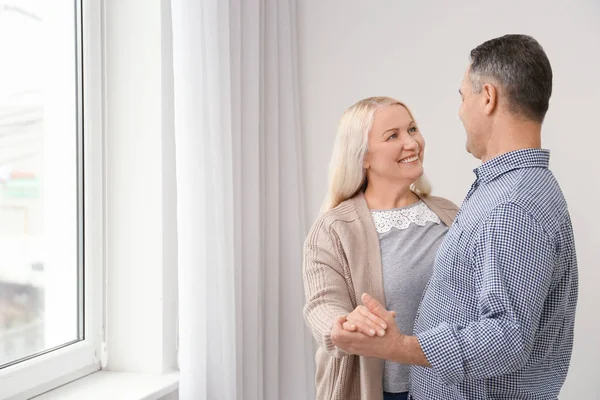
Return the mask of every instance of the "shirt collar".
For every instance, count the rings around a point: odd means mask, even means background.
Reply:
[[[488,183],[503,174],[514,169],[538,167],[548,168],[550,154],[549,150],[541,149],[523,149],[505,153],[487,161],[474,170],[478,180]]]

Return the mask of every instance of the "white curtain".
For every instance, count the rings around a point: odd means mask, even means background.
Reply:
[[[170,0],[172,6],[178,222],[181,399],[305,400],[314,398],[314,375],[312,342],[302,319],[303,295],[301,273],[302,242],[305,236],[296,60],[296,6],[294,0]]]

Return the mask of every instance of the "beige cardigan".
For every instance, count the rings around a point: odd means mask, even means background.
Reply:
[[[382,378],[384,362],[378,359],[350,355],[335,347],[331,341],[330,334],[333,321],[340,316],[350,313],[359,303],[361,294],[366,292],[385,305],[379,240],[363,192],[354,197],[344,202],[334,209],[322,214],[313,225],[304,245],[303,275],[306,298],[304,310],[304,318],[319,345],[316,356],[316,378],[317,400],[381,400],[383,396]],[[457,206],[448,200],[438,197],[426,196],[421,199],[447,226],[451,225],[458,210]]]

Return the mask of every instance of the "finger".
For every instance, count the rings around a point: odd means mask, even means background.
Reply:
[[[347,321],[356,326],[356,330],[364,334],[369,336],[373,336],[377,335],[382,336],[385,334],[385,330],[378,326],[373,322],[367,318],[363,316],[350,315]]]
[[[387,329],[387,325],[385,321],[376,315],[369,311],[369,309],[364,306],[360,306],[362,307],[358,308],[359,312],[364,316],[379,326],[384,329]]]
[[[347,321],[343,323],[342,326],[344,330],[352,332],[356,331],[357,329],[356,325],[355,325],[348,321]]]
[[[340,334],[343,330],[342,324],[346,321],[346,316],[342,316],[335,320],[332,325],[330,337],[334,344],[336,344],[336,346],[340,338]]]
[[[348,315],[348,320],[350,320],[352,324],[356,325],[359,324],[360,328],[357,327],[357,330],[367,335],[372,336],[377,334],[378,330],[381,330],[381,327],[376,324],[366,317],[361,312],[369,313],[365,306],[360,305]],[[362,308],[366,311],[361,311]]]
[[[363,293],[361,299],[370,312],[385,320],[391,319],[391,313],[385,309],[385,307],[375,299],[367,293]]]
[[[333,322],[332,327],[332,335],[334,331],[338,331],[343,330],[343,325],[347,320],[347,316],[343,316],[339,317]]]

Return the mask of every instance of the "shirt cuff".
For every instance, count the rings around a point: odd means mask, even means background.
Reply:
[[[444,384],[456,384],[464,379],[464,369],[460,347],[454,333],[453,329],[446,323],[442,323],[436,327],[416,335],[423,352],[434,371]]]

